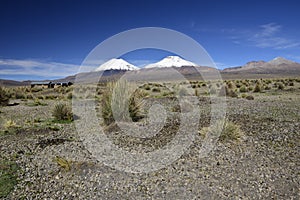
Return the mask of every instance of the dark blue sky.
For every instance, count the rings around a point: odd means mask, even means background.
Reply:
[[[201,0],[195,1],[190,0],[180,1],[113,1],[105,1],[51,0],[29,1],[1,0],[0,13],[0,78],[18,79],[18,80],[51,78],[60,77],[77,72],[77,67],[94,47],[109,37],[126,30],[141,27],[162,27],[176,30],[190,36],[201,44],[207,51],[216,63],[219,68],[241,65],[251,60],[270,60],[278,56],[300,62],[300,28],[298,19],[300,19],[299,5],[298,1],[230,1]],[[143,65],[143,62],[160,60],[166,53],[146,51],[142,59],[140,54],[125,56],[125,58],[138,65]]]

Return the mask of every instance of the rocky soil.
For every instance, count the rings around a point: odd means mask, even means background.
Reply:
[[[6,198],[11,199],[299,199],[300,195],[300,155],[300,93],[293,93],[283,92],[275,95],[263,94],[255,96],[255,100],[250,101],[245,99],[229,98],[227,102],[227,118],[240,126],[245,135],[241,141],[219,141],[207,157],[201,158],[199,152],[202,140],[200,134],[195,140],[189,149],[176,161],[160,170],[148,173],[129,173],[112,168],[94,159],[93,155],[86,149],[76,130],[74,123],[68,124],[58,124],[59,131],[43,124],[43,120],[51,119],[51,110],[56,102],[47,100],[48,106],[29,107],[23,102],[16,106],[1,108],[1,130],[6,119],[13,119],[20,127],[15,133],[0,135],[0,160],[14,160],[20,167],[18,174],[18,183],[13,190]],[[118,137],[122,133],[117,128],[111,127],[106,129],[116,143],[130,148],[130,144],[124,144],[124,137]],[[204,127],[208,119],[208,114],[204,111],[201,119]],[[210,105],[208,100],[202,99],[200,107]],[[40,119],[34,127],[27,122],[35,119]],[[173,134],[166,134],[166,137],[162,136],[161,140],[168,140]],[[57,158],[61,158],[65,162],[61,163]],[[138,150],[143,151],[143,145]],[[169,127],[171,132],[172,123]]]

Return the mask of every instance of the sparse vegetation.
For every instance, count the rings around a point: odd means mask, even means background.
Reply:
[[[52,114],[55,119],[55,120],[62,121],[71,121],[73,120],[73,116],[71,108],[66,104],[64,103],[58,103],[60,104],[56,104],[53,110]]]
[[[223,129],[219,137],[220,141],[237,141],[241,140],[242,135],[243,137],[243,132],[241,131],[240,126],[230,121],[226,120],[224,124]]]
[[[8,105],[9,101],[9,96],[5,90],[4,88],[0,87],[0,106],[4,106]]]
[[[62,168],[66,171],[70,171],[71,167],[71,161],[69,161],[66,159],[62,157],[58,156],[57,155],[54,159],[54,160],[57,164],[58,166]]]
[[[116,120],[121,121],[129,121],[131,120],[136,121],[143,118],[142,105],[142,98],[148,94],[138,90],[134,91],[134,86],[126,80],[119,80],[118,82],[114,83],[111,82],[107,84],[107,88],[103,95],[101,100],[102,110],[102,116],[106,125],[110,124]]]
[[[278,88],[279,90],[283,90],[284,89],[284,85],[282,83],[278,83]]]
[[[223,121],[219,120],[221,121],[217,121],[213,126],[209,127],[204,127],[199,133],[205,137],[211,136],[214,137],[219,137],[219,141],[223,142],[240,141],[243,135],[244,135],[240,128],[240,126],[232,122],[227,120]]]
[[[257,93],[262,91],[262,89],[260,83],[256,83],[255,87],[254,88],[253,92]]]
[[[178,180],[187,183],[180,175],[182,167],[189,167],[197,164],[200,148],[212,141],[217,143],[212,150],[210,162],[204,162],[202,168],[195,170],[195,177],[187,177],[196,182],[198,177],[209,176],[213,181],[216,187],[227,187],[226,176],[214,177],[215,169],[221,169],[235,179],[240,175],[233,173],[238,170],[251,171],[252,165],[244,165],[235,161],[243,157],[251,163],[260,167],[264,174],[279,180],[282,175],[291,180],[297,176],[297,172],[293,171],[297,160],[290,159],[289,155],[297,155],[297,146],[298,130],[294,123],[299,121],[299,103],[300,79],[290,78],[264,79],[209,81],[198,80],[179,82],[154,83],[148,82],[122,82],[116,83],[100,82],[97,86],[87,85],[76,87],[76,97],[80,102],[87,97],[99,103],[96,107],[97,114],[103,116],[105,126],[104,130],[106,135],[114,144],[123,149],[134,153],[138,151],[142,153],[155,151],[167,144],[172,144],[172,139],[180,134],[185,134],[187,140],[191,137],[187,135],[190,126],[189,122],[196,125],[196,110],[200,111],[199,127],[207,126],[212,121],[211,108],[220,98],[213,96],[212,100],[209,95],[212,90],[216,90],[216,94],[223,93],[228,96],[226,112],[227,118],[224,125],[220,123],[216,130],[220,128],[220,135],[213,136],[213,131],[208,128],[204,128],[200,131],[209,138],[195,138],[191,147],[191,155],[184,155],[184,159],[178,159],[175,168],[171,168],[172,177],[170,185]],[[57,119],[52,114],[56,105],[61,103],[70,106],[71,92],[68,88],[44,88],[32,93],[31,87],[8,87],[4,89],[11,101],[6,107],[0,107],[0,135],[1,141],[0,172],[0,199],[24,199],[28,196],[47,198],[52,195],[53,199],[62,194],[64,198],[70,197],[67,192],[72,192],[76,183],[79,188],[90,181],[95,181],[108,180],[103,173],[98,173],[97,177],[93,177],[93,169],[99,165],[98,161],[93,161],[92,156],[86,156],[87,150],[76,133],[75,124],[65,118]],[[125,127],[137,127],[146,128],[150,131],[158,130],[157,134],[146,138],[127,135],[121,125]],[[258,186],[243,194],[251,196],[255,190],[260,188],[261,173],[252,173],[254,182],[245,186]],[[163,105],[166,116],[165,121],[161,120],[160,106],[151,112],[151,105]],[[297,195],[298,184],[291,184],[287,192],[293,197]],[[285,184],[286,179],[274,186],[272,180],[264,179],[264,183],[273,188]],[[69,177],[74,186],[65,188],[66,195],[60,191]],[[125,116],[120,124],[114,123],[114,114]],[[274,161],[278,164],[280,175],[275,175],[273,167]],[[277,190],[272,194],[276,198],[276,194],[288,197],[287,193]],[[255,85],[260,85],[261,92],[254,92]],[[71,113],[71,109],[66,112],[61,107],[59,113]],[[20,170],[11,170],[16,164],[20,166]],[[151,180],[144,183],[153,189]],[[26,100],[18,96],[17,92],[24,95]],[[229,170],[234,162],[236,170]],[[261,192],[260,196],[264,197],[270,194]],[[129,181],[135,186],[135,177]],[[152,88],[158,88],[160,92],[153,92]],[[147,111],[152,114],[144,118]],[[78,116],[78,122],[85,118]],[[272,159],[264,159],[271,154]],[[88,186],[81,191],[89,191]],[[60,186],[51,188],[54,183]],[[111,107],[117,107],[113,113]],[[244,179],[250,178],[244,173]],[[96,90],[96,95],[89,91]],[[155,122],[162,122],[158,127]],[[46,179],[40,174],[47,174]],[[238,97],[241,99],[233,99],[229,97]],[[77,176],[84,174],[84,178]],[[6,160],[4,165],[1,160]],[[283,90],[279,89],[282,84]]]
[[[245,97],[247,100],[254,100],[254,97],[251,95],[249,95]]]
[[[152,89],[152,92],[157,92],[158,93],[162,91],[160,89],[155,87],[155,88]]]
[[[239,91],[242,93],[248,92],[248,88],[247,87],[243,85],[243,86],[240,87]]]
[[[17,172],[19,168],[17,164],[15,162],[6,160],[0,160],[0,198],[4,198],[12,191],[14,187],[17,183]]]

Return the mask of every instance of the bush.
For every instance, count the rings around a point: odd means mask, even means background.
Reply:
[[[152,92],[160,92],[162,91],[158,88],[154,88],[153,87]]]
[[[13,190],[15,185],[17,185],[18,181],[18,174],[19,166],[13,161],[12,161],[1,159],[0,162],[0,199],[10,199],[6,196]]]
[[[67,99],[72,99],[73,95],[72,96],[72,92],[69,92],[67,96]]]
[[[101,101],[102,110],[102,116],[106,125],[110,124],[116,120],[119,121],[130,121],[131,118],[133,121],[137,121],[143,117],[142,108],[143,103],[141,99],[149,94],[138,89],[134,91],[134,86],[125,80],[121,80],[115,83],[108,83],[106,90],[103,94]]]
[[[65,121],[63,120],[72,121],[73,119],[73,114],[71,109],[68,105],[63,103],[58,103],[60,104],[56,104],[55,106],[52,114],[55,119],[59,121]]]
[[[0,87],[0,106],[4,106],[8,105],[9,101],[9,97],[7,93],[4,88]]]
[[[220,141],[226,141],[228,140],[233,141],[231,140],[239,141],[243,135],[243,133],[240,129],[240,126],[237,125],[232,122],[226,120],[221,133],[220,138],[219,136]]]
[[[26,94],[25,96],[24,92],[20,91],[16,91],[15,96],[16,99],[26,99]]]
[[[264,90],[271,90],[271,86],[270,88],[267,84],[264,88]]]
[[[221,142],[232,141],[240,141],[242,137],[244,134],[241,130],[239,125],[234,124],[234,123],[227,120],[225,120],[223,124],[222,121],[218,121],[215,125],[211,127],[207,127],[203,128],[200,132],[200,134],[206,136],[204,137],[209,137],[209,135],[214,137],[219,135],[219,139]]]
[[[240,87],[239,91],[242,93],[248,92],[247,86],[246,88],[244,85]]]
[[[253,92],[257,93],[262,91],[261,87],[262,86],[258,83],[257,82],[254,88]]]
[[[229,90],[227,85],[224,86],[223,85],[219,93],[219,96],[225,96],[234,97],[238,97],[237,93],[231,89],[230,88]]]
[[[289,82],[289,86],[294,86],[294,82]]]
[[[150,90],[152,88],[148,85],[145,85],[144,89],[146,90]]]
[[[284,89],[284,85],[282,83],[278,83],[278,88],[279,90],[283,90]]]
[[[251,95],[249,95],[245,97],[247,98],[245,99],[250,100],[254,100],[254,97]]]
[[[227,83],[228,88],[230,89],[234,89],[235,88],[235,84],[234,83],[230,81],[230,82]]]
[[[243,93],[241,96],[241,98],[246,98],[247,96],[247,94]]]

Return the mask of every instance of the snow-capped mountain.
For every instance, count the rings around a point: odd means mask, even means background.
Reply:
[[[113,70],[138,70],[139,68],[133,65],[122,59],[118,59],[114,58],[104,63],[94,70],[94,71],[98,71]]]
[[[158,62],[147,65],[143,68],[156,68],[173,67],[192,66],[198,66],[198,65],[194,63],[183,59],[178,56],[169,56],[165,58]]]

